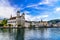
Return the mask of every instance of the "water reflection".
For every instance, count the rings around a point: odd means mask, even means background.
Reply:
[[[24,40],[24,29],[17,29],[16,40]]]
[[[48,40],[50,36],[50,33],[48,29],[44,28],[39,28],[41,29],[36,28],[35,30],[31,29],[31,30],[26,29],[25,32],[25,40]]]
[[[0,40],[60,40],[60,28],[36,28],[32,29],[24,28],[26,29],[21,28],[23,29],[0,29]]]

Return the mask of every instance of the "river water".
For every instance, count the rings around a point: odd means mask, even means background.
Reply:
[[[60,40],[60,28],[31,28],[33,29],[23,28],[25,29],[21,28],[23,29],[0,29],[0,40]]]

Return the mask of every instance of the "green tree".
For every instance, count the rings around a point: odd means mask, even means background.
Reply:
[[[30,27],[32,27],[32,22],[30,22]]]
[[[6,25],[7,25],[7,20],[8,19],[4,18],[1,23],[1,24]]]
[[[9,24],[7,25],[10,27],[13,25]]]
[[[4,25],[0,23],[0,26],[2,26]]]

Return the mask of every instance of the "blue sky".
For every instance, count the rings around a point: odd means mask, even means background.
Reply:
[[[9,18],[11,16],[9,15],[16,16],[16,13],[17,9],[20,9],[21,15],[24,11],[25,15],[25,19],[29,21],[40,21],[41,19],[45,21],[51,20],[54,19],[60,19],[60,0],[0,0],[0,18]]]

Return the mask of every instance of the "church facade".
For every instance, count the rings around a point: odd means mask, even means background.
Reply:
[[[24,26],[25,24],[25,16],[24,12],[22,15],[20,15],[20,11],[17,11],[17,16],[16,17],[12,17],[11,15],[10,20],[9,18],[7,24],[10,24],[14,26],[15,27],[20,26]]]

